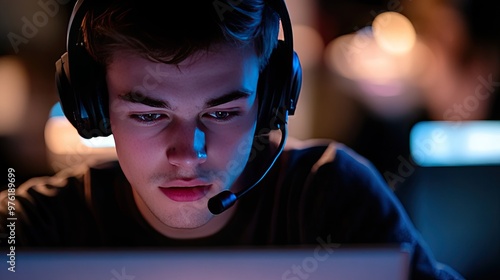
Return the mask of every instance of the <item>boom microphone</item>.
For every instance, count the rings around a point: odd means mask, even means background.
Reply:
[[[242,197],[262,181],[262,179],[266,176],[277,160],[277,159],[281,154],[284,148],[287,136],[287,126],[286,121],[280,128],[282,134],[280,143],[272,161],[268,168],[266,170],[255,183],[237,193],[236,194],[228,190],[223,191],[208,200],[208,208],[212,214],[217,215],[223,212],[233,206],[236,201]]]

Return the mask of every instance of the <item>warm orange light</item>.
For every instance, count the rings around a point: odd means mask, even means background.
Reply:
[[[51,117],[47,122],[45,128],[45,140],[47,148],[49,152],[50,164],[56,171],[62,169],[93,161],[106,161],[117,159],[115,148],[110,144],[114,143],[111,136],[105,138],[101,137],[88,140],[81,138],[77,131],[66,118],[62,117]]]
[[[26,109],[28,100],[29,84],[27,75],[24,67],[20,61],[10,55],[5,57],[0,57],[0,135],[6,135],[15,133],[23,128],[23,119]]]
[[[114,152],[114,144],[112,136],[106,137],[101,137],[89,139],[84,139],[79,135],[77,131],[65,117],[51,117],[48,121],[45,128],[45,138],[48,149],[55,154],[80,154],[84,155],[93,154],[100,154]]]
[[[405,54],[411,51],[416,41],[416,32],[410,20],[400,13],[394,12],[386,12],[378,15],[374,20],[372,25],[374,38],[380,48],[389,53],[397,55],[401,54]]]
[[[362,30],[354,34],[342,36],[328,44],[325,56],[326,62],[332,70],[347,78],[352,80],[369,81],[378,84],[385,84],[401,77],[407,70],[407,65],[406,60],[388,53],[382,50],[373,38],[372,32],[368,29]]]

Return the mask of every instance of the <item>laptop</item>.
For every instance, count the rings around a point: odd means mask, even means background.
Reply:
[[[121,250],[39,251],[33,250],[16,252],[15,263],[15,272],[8,271],[4,264],[0,274],[2,279],[61,279],[68,280],[87,279],[123,280],[158,279],[181,280],[200,279],[236,279],[240,280],[273,279],[282,279],[297,280],[301,279],[398,280],[408,279],[410,251],[403,247],[323,247],[319,245],[315,247],[285,248],[238,248],[151,250]]]

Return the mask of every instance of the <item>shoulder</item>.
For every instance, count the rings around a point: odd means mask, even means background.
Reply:
[[[286,151],[290,160],[287,175],[291,178],[285,181],[292,193],[296,193],[302,203],[307,206],[308,211],[315,211],[314,215],[321,213],[329,213],[321,223],[336,224],[340,221],[349,227],[344,232],[351,232],[349,240],[356,240],[366,242],[375,242],[401,241],[407,238],[400,235],[408,236],[413,229],[400,202],[372,163],[345,145],[334,141],[315,140],[303,142],[291,143],[291,147]],[[357,232],[358,236],[354,236],[353,232]]]
[[[61,240],[69,236],[60,232],[61,226],[67,229],[74,225],[75,220],[68,219],[70,213],[75,211],[76,207],[81,204],[82,196],[82,180],[84,173],[82,166],[64,170],[52,176],[34,178],[27,181],[22,184],[15,189],[14,193],[5,191],[0,194],[0,217],[3,219],[15,217],[16,235],[15,244],[26,246],[47,246],[51,245],[62,244]],[[9,229],[3,228],[0,224],[0,232],[5,232]],[[7,205],[13,206],[7,209]],[[80,210],[79,214],[85,212]]]
[[[284,152],[286,164],[289,170],[306,168],[311,176],[322,177],[326,180],[334,180],[337,184],[354,186],[363,185],[385,185],[385,183],[376,169],[371,162],[347,146],[341,143],[326,139],[297,140],[292,138],[288,141]]]
[[[21,206],[38,205],[53,203],[66,205],[71,203],[70,201],[78,200],[85,202],[93,196],[97,189],[100,191],[109,191],[117,178],[122,178],[118,162],[112,161],[110,162],[96,163],[92,165],[84,164],[64,169],[51,176],[36,177],[28,180],[15,189],[15,197]],[[0,203],[5,203],[8,193],[5,191],[0,193]]]
[[[15,196],[16,200],[19,200],[24,203],[35,203],[37,199],[56,197],[61,193],[67,192],[71,189],[75,189],[82,184],[84,176],[88,170],[87,166],[82,165],[62,170],[52,176],[46,176],[33,178],[28,180],[17,187],[15,191]],[[3,191],[0,195],[0,200],[3,204],[6,197],[7,193]]]
[[[86,164],[62,170],[52,176],[32,178],[15,188],[14,196],[6,191],[0,193],[0,215],[2,219],[13,215],[17,218],[16,227],[16,241],[18,245],[35,246],[52,246],[76,244],[77,240],[84,240],[84,229],[93,223],[91,211],[88,202],[88,178],[92,172]],[[11,213],[7,212],[9,202],[15,206],[15,212]],[[0,233],[8,230],[0,226]]]
[[[404,210],[393,192],[386,183],[376,168],[366,159],[345,145],[331,140],[316,140],[300,141],[292,140],[285,152],[282,165],[283,173],[283,186],[288,189],[298,199],[307,205],[307,209],[314,209],[319,212],[323,212],[355,216],[359,219],[358,226],[364,225],[366,220],[370,224],[383,219],[393,220],[398,216],[404,216]]]

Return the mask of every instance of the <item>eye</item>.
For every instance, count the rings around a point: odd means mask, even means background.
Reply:
[[[165,116],[165,115],[157,113],[148,113],[146,114],[134,114],[130,115],[131,118],[139,122],[148,124],[153,123],[164,118]]]
[[[234,117],[239,115],[239,113],[235,111],[216,111],[206,114],[211,118],[212,118],[218,121],[223,121],[232,119]]]

